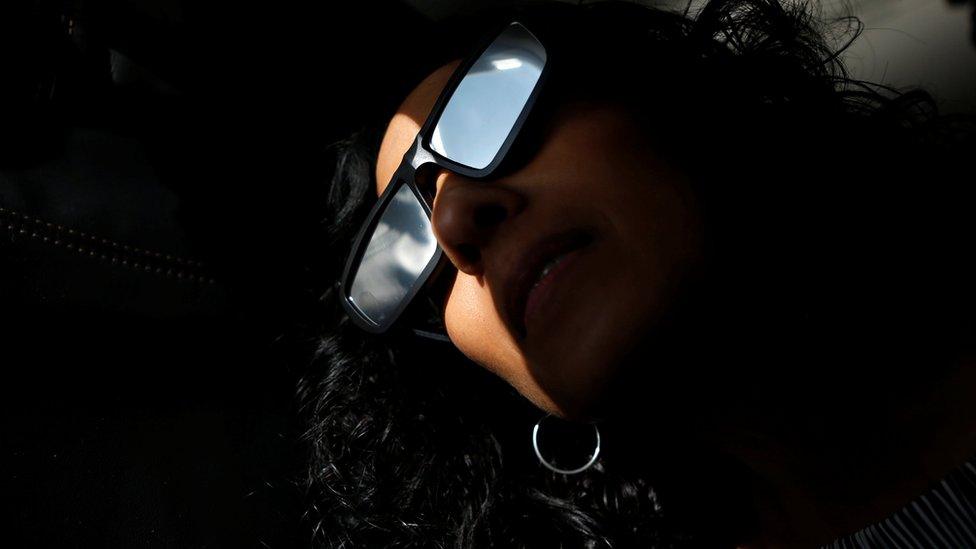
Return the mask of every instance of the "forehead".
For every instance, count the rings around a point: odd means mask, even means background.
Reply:
[[[461,61],[455,60],[437,69],[421,82],[404,100],[389,123],[382,141],[376,164],[376,183],[378,196],[385,189],[403,156],[412,144],[421,126],[432,109],[436,99]]]

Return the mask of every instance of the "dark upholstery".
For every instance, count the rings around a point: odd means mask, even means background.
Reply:
[[[227,279],[193,253],[192,237],[184,227],[182,198],[165,184],[142,139],[110,128],[68,127],[59,149],[41,162],[0,171],[0,304],[2,315],[0,455],[1,489],[11,506],[5,531],[8,546],[61,547],[226,547],[254,545],[260,540],[290,547],[298,544],[296,490],[287,484],[296,455],[291,440],[291,383],[286,364],[273,351],[269,327],[255,325],[235,296]]]
[[[295,376],[306,360],[290,344],[296,326],[309,317],[324,282],[315,278],[315,264],[338,260],[314,255],[322,221],[317,209],[329,175],[323,149],[358,124],[363,104],[387,113],[392,99],[411,83],[406,63],[392,58],[393,70],[378,70],[370,43],[393,39],[392,23],[423,23],[412,11],[386,1],[351,6],[294,2],[269,6],[210,1],[161,0],[156,2],[25,0],[0,6],[0,407],[0,491],[6,504],[2,543],[7,547],[302,547],[311,536],[299,523],[301,463],[293,400]],[[368,75],[391,74],[396,80],[381,88]]]

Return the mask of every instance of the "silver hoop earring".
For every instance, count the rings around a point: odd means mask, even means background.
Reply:
[[[566,469],[557,467],[552,464],[543,457],[539,445],[539,432],[541,423],[553,414],[548,414],[538,420],[533,429],[532,436],[532,442],[535,453],[541,464],[550,470],[557,473],[568,475],[581,473],[591,467],[596,461],[599,455],[601,446],[600,432],[595,424],[590,424],[595,433],[595,447],[588,461],[580,467],[573,469]]]

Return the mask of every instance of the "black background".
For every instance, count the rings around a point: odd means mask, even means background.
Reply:
[[[423,38],[426,20],[406,6],[390,2],[130,2],[122,0],[59,2],[17,1],[0,7],[0,311],[0,493],[4,506],[4,547],[301,547],[311,536],[301,526],[302,455],[294,403],[295,377],[307,361],[297,350],[294,324],[308,320],[325,282],[315,279],[316,265],[338,259],[316,256],[323,221],[320,210],[330,170],[326,146],[374,116],[385,116],[420,75],[399,40],[414,33]]]

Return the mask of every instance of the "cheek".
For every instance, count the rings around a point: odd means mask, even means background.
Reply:
[[[524,354],[506,328],[495,307],[489,288],[476,278],[459,272],[447,298],[444,317],[445,327],[453,343],[467,358],[497,375],[514,387],[517,391],[544,410],[553,411],[555,407],[551,399],[542,389],[530,373]]]
[[[446,302],[444,320],[448,334],[456,346],[471,360],[500,375],[511,369],[511,365],[522,357],[509,333],[508,334],[496,309],[488,287],[484,285],[475,277],[458,272]]]

